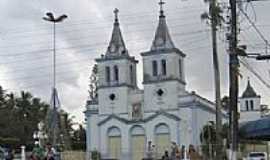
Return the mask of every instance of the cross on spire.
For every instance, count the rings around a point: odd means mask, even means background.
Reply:
[[[118,15],[119,11],[116,7],[114,10],[115,18],[115,22],[118,22]]]
[[[160,16],[164,16],[163,5],[166,3],[162,0],[160,0],[159,4],[160,6]]]

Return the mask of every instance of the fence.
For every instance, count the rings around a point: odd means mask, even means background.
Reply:
[[[177,154],[172,152],[171,146],[165,149],[168,151],[168,157],[170,158],[165,160],[215,160],[216,155],[215,154],[215,149],[217,148],[215,144],[209,144],[207,145],[203,145],[192,147],[194,146],[190,146],[185,149],[185,151],[180,147],[178,145],[178,150]],[[112,157],[108,151],[103,150],[101,153],[101,158],[97,158],[93,159],[90,158],[85,160],[140,160],[160,160],[163,155],[164,157],[164,154],[158,153],[158,149],[152,150],[152,151],[149,155],[149,151],[143,151],[140,148],[137,152],[136,149],[125,149],[121,148],[121,152],[120,150],[118,157]],[[246,144],[241,143],[239,146],[238,159],[243,159],[251,152],[259,152],[270,153],[269,151],[270,147],[269,147],[268,143],[259,143],[255,144],[245,143]],[[226,146],[223,146],[223,159],[229,159],[229,153],[230,153]],[[146,146],[144,150],[147,150]],[[138,154],[137,156],[133,154]],[[173,155],[178,155],[176,156],[171,156]]]
[[[65,152],[61,152],[61,160],[85,160],[86,158],[86,152],[82,151],[63,151]]]

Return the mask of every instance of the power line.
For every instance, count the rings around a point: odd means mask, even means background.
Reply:
[[[26,46],[31,46],[32,48],[33,44],[44,44],[44,43],[48,44],[48,41],[46,41],[42,40],[42,41],[35,42],[23,43],[19,45],[18,44],[14,45],[4,46],[0,46],[0,49],[3,48],[7,49],[5,48],[17,47],[21,45]],[[98,35],[94,34],[90,34],[89,36],[89,34],[85,36],[81,36],[76,38],[65,38],[65,41],[72,41],[83,40],[87,40],[89,38],[98,37]],[[178,27],[176,28],[183,27],[189,25],[198,25],[198,23],[194,23],[178,24],[176,22],[176,24],[169,27],[174,28]],[[127,32],[127,34],[134,33],[132,32],[144,31],[153,30],[153,28],[147,27],[149,28],[145,28],[133,30],[131,32]],[[32,38],[34,37],[30,36],[28,37]],[[101,29],[103,29],[102,27]],[[94,31],[93,33],[95,33]],[[74,34],[73,32],[72,34]]]
[[[62,67],[60,66],[64,66],[64,67],[68,64],[75,64],[79,62],[84,62],[94,60],[95,58],[94,59],[91,55],[91,57],[87,58],[84,57],[84,58],[68,61],[67,61],[60,63],[57,64],[57,68]],[[18,73],[18,71],[23,71],[27,70],[36,71],[38,70],[39,71],[42,69],[46,69],[47,67],[51,67],[51,64],[42,66],[38,65],[40,66],[33,68],[33,64],[29,66],[32,68],[26,67],[21,67],[19,66],[20,68],[13,71],[11,71],[10,73],[14,73],[14,72]],[[196,42],[207,42],[205,41],[201,41],[206,38],[200,38],[200,39],[189,41],[185,41],[184,46],[187,47],[193,44],[194,43],[199,44]],[[4,73],[9,73],[9,72],[6,72]]]
[[[122,20],[126,19],[130,19],[130,18],[134,19],[137,17],[140,19],[147,17],[147,15],[155,15],[157,14],[149,11],[147,12],[135,12],[125,13],[125,11],[123,11],[124,14],[121,14],[121,18]],[[185,10],[194,11],[199,11],[197,10],[202,9],[203,6],[197,5],[188,5],[190,6],[180,8],[170,9],[167,13],[172,15],[179,12],[186,12]],[[86,22],[86,23],[91,24],[95,24],[100,22],[100,18],[98,21],[94,21],[94,23],[92,18],[91,20],[87,18],[88,19],[75,20],[71,21],[74,23],[68,23],[68,22],[60,26],[60,28],[65,28],[68,24],[69,26],[74,25],[80,25]],[[19,32],[24,31],[29,28],[30,24],[23,26],[21,23],[20,26],[16,26],[16,28],[10,28],[9,26],[9,32],[7,33],[13,33],[10,31],[17,31]],[[108,20],[106,21],[111,21],[113,16],[111,15],[107,16],[103,16],[103,21]],[[35,27],[42,30],[44,29],[48,29],[48,27],[44,27],[43,26],[45,26],[45,23],[39,26],[42,26],[41,28],[37,27]],[[22,28],[20,31],[18,28],[18,27]],[[194,12],[189,12],[192,13]],[[184,13],[186,14],[188,13]],[[35,26],[37,26],[36,24]],[[31,25],[32,27],[32,24]],[[24,27],[26,28],[23,28]]]
[[[256,76],[257,79],[269,89],[270,89],[270,84],[268,84],[266,80],[263,80],[265,79],[261,76],[260,76],[258,72],[246,62],[244,62],[244,61],[240,59],[241,60],[239,60],[242,65],[252,73]]]
[[[36,78],[40,78],[49,77],[47,76],[52,74],[43,74],[45,75],[35,76],[22,77],[18,77],[15,79],[3,79],[5,80],[0,79],[0,81],[5,81],[9,82],[13,80],[17,80],[15,81],[22,80],[32,80],[32,79],[36,81]],[[210,49],[211,45],[200,45],[202,46],[193,47],[195,48],[186,49],[185,52],[199,49]],[[58,71],[58,77],[61,77],[61,75],[69,76],[73,76],[74,75],[66,74],[67,73],[71,73],[68,71],[64,71],[62,72]],[[89,73],[90,71],[90,67],[83,67],[82,70],[86,70],[84,69],[89,68]],[[30,88],[33,86],[31,85],[26,86],[28,87],[24,87],[26,88]],[[36,83],[39,85],[40,85],[40,83]],[[51,82],[47,83],[50,84],[51,84]],[[29,82],[28,83],[29,85]]]
[[[51,51],[51,49],[44,49],[40,50],[25,52],[19,52],[11,54],[0,54],[0,57],[10,57],[19,56],[25,54],[43,53],[47,53]],[[103,45],[107,44],[107,42],[101,42],[103,43],[87,44],[81,45],[68,47],[58,48],[56,48],[57,51],[62,50],[73,49],[87,47]],[[174,33],[173,35],[177,36],[179,35],[183,36],[187,35],[203,33],[209,31],[209,29],[202,29],[198,30],[189,32],[182,32]],[[131,40],[127,40],[128,43]]]
[[[255,30],[263,41],[265,42],[266,46],[266,52],[267,54],[267,49],[270,45],[269,45],[268,41],[257,27],[255,23],[251,20],[247,14],[247,13],[244,12],[241,7],[238,7],[239,9],[244,15]]]

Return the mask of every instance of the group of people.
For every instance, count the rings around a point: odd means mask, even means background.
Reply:
[[[35,146],[32,151],[30,158],[32,160],[56,160],[56,151],[49,142],[48,144],[47,142],[45,149],[40,146],[39,144],[35,144]]]
[[[193,145],[190,145],[188,149],[184,146],[181,147],[181,150],[175,142],[172,142],[170,153],[169,152],[168,150],[165,150],[164,154],[163,154],[161,159],[164,160],[182,160],[186,159],[193,160],[201,160],[202,158],[199,154],[195,149]],[[151,141],[148,142],[147,153],[147,158],[150,159],[155,159],[156,157],[154,153],[155,151],[154,152],[155,145],[153,145]]]

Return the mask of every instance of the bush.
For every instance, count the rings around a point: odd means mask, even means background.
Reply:
[[[92,151],[91,154],[91,156],[92,160],[100,160],[101,156],[100,152],[96,151]]]

